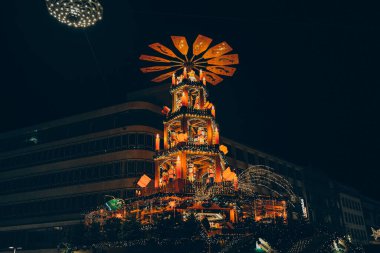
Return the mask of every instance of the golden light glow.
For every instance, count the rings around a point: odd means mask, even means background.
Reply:
[[[224,156],[225,155],[228,153],[228,149],[227,146],[223,145],[220,145],[219,148],[220,151],[223,152]]]
[[[189,53],[189,46],[187,40],[184,36],[171,36],[171,39],[176,50],[173,50],[160,43],[154,43],[149,45],[150,48],[159,53],[160,53],[161,57],[142,54],[139,59],[145,61],[162,63],[166,65],[144,67],[140,69],[144,73],[163,71],[173,69],[172,71],[162,74],[151,80],[154,82],[161,82],[171,77],[172,77],[172,84],[175,85],[175,78],[173,74],[182,69],[183,78],[187,78],[187,73],[194,69],[200,72],[200,80],[204,80],[214,85],[218,84],[224,79],[219,75],[228,76],[233,76],[236,70],[237,69],[227,65],[235,65],[239,63],[238,54],[226,54],[233,50],[231,46],[225,41],[218,44],[210,48],[208,47],[211,45],[212,39],[202,35],[198,35],[192,46],[193,51]],[[181,54],[178,56],[175,51],[179,52]]]

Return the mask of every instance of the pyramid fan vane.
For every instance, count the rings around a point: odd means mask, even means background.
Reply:
[[[140,56],[140,60],[157,63],[158,65],[144,67],[140,68],[143,73],[159,72],[163,72],[151,80],[154,82],[161,82],[168,79],[177,72],[186,68],[187,71],[192,70],[202,70],[205,80],[213,85],[219,84],[224,79],[220,76],[233,76],[237,68],[229,66],[239,64],[239,59],[238,54],[228,54],[234,49],[225,41],[210,47],[212,39],[202,35],[198,35],[192,45],[192,51],[185,36],[171,36],[171,38],[174,48],[172,49],[160,43],[154,43],[149,45],[150,48],[161,55],[149,55],[143,54]]]

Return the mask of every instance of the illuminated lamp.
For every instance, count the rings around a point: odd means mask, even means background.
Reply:
[[[187,78],[187,69],[185,66],[183,72],[183,77],[186,78]]]
[[[206,78],[204,76],[202,80],[203,81],[203,85],[206,85]]]
[[[143,175],[142,175],[137,184],[138,185],[143,188],[144,188],[150,183],[151,179],[152,178],[150,178],[145,174]]]
[[[234,208],[230,209],[230,221],[233,223],[237,222],[236,221],[236,214],[234,209],[232,209]]]
[[[170,108],[166,106],[163,106],[163,108],[161,112],[162,114],[166,115],[170,112]]]
[[[219,149],[225,156],[228,152],[228,148],[224,145],[220,145],[219,148]]]
[[[235,176],[237,175],[235,173],[231,171],[230,167],[227,168],[227,169],[223,171],[223,176],[224,180],[229,181],[233,181]]]
[[[199,74],[199,79],[202,80],[204,79],[202,78],[204,78],[202,69],[200,69]]]
[[[159,134],[156,134],[155,145],[155,149],[156,151],[160,150],[160,138]]]
[[[213,104],[207,101],[204,106],[204,108],[209,109],[211,109],[213,105]]]
[[[215,116],[215,108],[213,104],[211,108],[211,113],[214,118]]]
[[[142,176],[141,176],[137,184],[138,185],[143,188],[144,188],[150,183],[151,179],[145,174]]]

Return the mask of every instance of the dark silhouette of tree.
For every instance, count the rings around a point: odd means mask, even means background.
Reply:
[[[131,216],[126,221],[121,224],[121,228],[119,232],[119,236],[118,236],[120,240],[132,240],[139,239],[141,238],[143,234],[140,228],[141,228],[141,225],[137,220],[135,216]]]
[[[105,239],[104,232],[101,231],[101,227],[99,223],[93,223],[85,228],[84,239],[84,244],[89,245],[102,241]]]
[[[201,221],[202,224],[207,231],[210,231],[210,224],[207,218],[205,216]]]
[[[80,225],[76,225],[68,227],[68,232],[67,241],[75,245],[82,245],[84,242],[83,235],[85,231],[85,228],[83,224],[78,224]]]
[[[191,214],[185,222],[180,222],[177,228],[177,234],[178,234],[183,238],[191,238],[194,236],[199,236],[200,234],[200,228],[199,223],[196,218],[194,214]]]
[[[111,242],[119,240],[119,236],[121,229],[121,220],[117,218],[111,218],[107,220],[104,226],[105,237],[106,240]]]

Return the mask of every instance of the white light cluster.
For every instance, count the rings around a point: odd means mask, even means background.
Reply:
[[[70,26],[84,28],[93,25],[98,21],[102,19],[103,9],[100,3],[96,0],[46,0],[47,7],[49,11],[49,13],[59,21]]]

